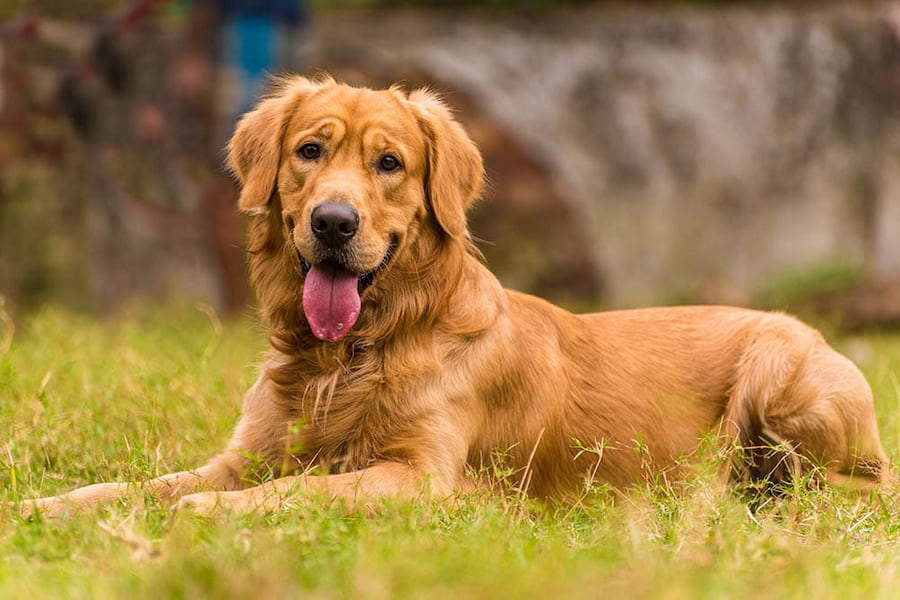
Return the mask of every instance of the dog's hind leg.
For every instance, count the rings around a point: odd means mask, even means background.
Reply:
[[[817,332],[788,317],[774,314],[749,345],[740,361],[723,423],[726,436],[737,445],[738,458],[733,465],[733,475],[742,480],[782,484],[816,469],[832,484],[858,489],[874,489],[885,483],[890,477],[888,462],[881,445],[876,423],[871,389],[863,376],[852,363],[829,347]]]
[[[848,359],[823,344],[812,349],[800,365],[792,384],[784,393],[782,401],[775,403],[769,408],[768,421],[785,438],[796,441],[801,452],[812,459],[823,469],[827,482],[833,485],[862,490],[871,490],[882,486],[892,479],[888,460],[882,447],[877,425],[871,388],[860,371]]]

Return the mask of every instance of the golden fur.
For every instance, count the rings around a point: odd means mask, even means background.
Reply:
[[[741,450],[729,471],[734,478],[785,480],[816,464],[829,481],[868,489],[888,480],[888,464],[879,440],[870,388],[852,363],[827,346],[818,332],[786,315],[723,307],[660,308],[576,316],[535,297],[503,289],[481,262],[467,235],[465,213],[480,192],[483,174],[480,154],[444,105],[428,91],[372,90],[294,76],[285,79],[241,121],[230,144],[230,164],[242,185],[239,208],[250,216],[249,248],[251,272],[271,346],[256,382],[245,397],[240,421],[227,448],[200,469],[159,477],[141,487],[160,498],[206,513],[224,507],[237,511],[272,510],[319,493],[349,500],[428,493],[439,498],[470,487],[467,473],[488,463],[496,449],[508,449],[506,459],[534,496],[567,499],[579,493],[586,478],[620,488],[661,473],[677,475],[679,459],[695,452],[704,437],[713,435]],[[340,342],[321,341],[312,334],[301,303],[304,281],[301,257],[314,261],[316,250],[309,223],[312,207],[326,199],[351,205],[359,212],[359,230],[345,263],[359,274],[390,261],[364,293],[358,321]],[[97,484],[58,497],[35,500],[28,508],[54,514],[117,498],[135,488],[132,484]],[[388,150],[398,156],[404,168],[389,174],[372,166]],[[322,145],[325,154],[317,160],[298,159],[297,149],[311,139]],[[603,457],[579,451],[578,445],[603,448]],[[269,472],[273,480],[256,485]]]

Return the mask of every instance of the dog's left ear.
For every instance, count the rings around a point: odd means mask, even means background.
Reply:
[[[466,235],[466,212],[480,194],[483,185],[484,171],[481,154],[460,124],[454,120],[450,111],[436,95],[425,88],[411,92],[408,98],[428,139],[428,172],[426,178],[426,193],[437,221],[442,230],[451,237],[460,239]]]
[[[254,214],[265,212],[275,188],[281,157],[283,139],[289,119],[301,101],[321,87],[333,83],[332,80],[315,81],[299,76],[275,80],[272,93],[241,118],[229,143],[227,164],[242,185],[238,203],[239,209],[243,212]]]

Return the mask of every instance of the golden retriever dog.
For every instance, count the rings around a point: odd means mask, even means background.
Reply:
[[[273,92],[242,118],[229,145],[229,163],[242,186],[238,208],[249,216],[250,271],[271,345],[257,380],[244,398],[241,416],[228,446],[204,466],[141,483],[104,483],[28,503],[24,510],[58,515],[139,492],[206,514],[221,509],[239,512],[279,510],[318,498],[345,499],[349,505],[385,497],[442,499],[472,488],[472,476],[504,448],[508,467],[518,470],[530,496],[566,500],[576,499],[588,481],[620,489],[653,477],[676,477],[704,439],[718,440],[737,450],[727,468],[734,480],[790,482],[800,475],[861,489],[877,488],[891,477],[877,428],[870,387],[855,365],[829,347],[818,332],[787,315],[715,306],[642,309],[575,315],[538,298],[505,289],[481,262],[467,232],[466,211],[481,192],[484,168],[478,150],[442,102],[431,91],[374,90],[296,76],[278,81]]]

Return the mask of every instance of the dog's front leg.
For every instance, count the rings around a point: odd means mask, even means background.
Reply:
[[[246,480],[252,463],[251,456],[260,463],[257,467],[277,469],[284,457],[284,434],[290,422],[276,403],[270,401],[273,393],[266,378],[262,377],[245,395],[241,420],[226,450],[198,469],[168,474],[145,482],[115,483],[100,483],[83,487],[61,495],[24,501],[18,507],[20,515],[27,518],[37,512],[45,516],[56,516],[86,512],[95,506],[118,501],[139,502],[147,495],[163,503],[173,503],[183,496],[204,490],[236,490],[247,486]]]
[[[224,492],[204,492],[185,496],[177,503],[176,509],[185,509],[203,515],[211,515],[221,511],[236,513],[262,513],[279,511],[308,501],[310,497],[321,496],[327,498],[345,500],[351,509],[372,500],[390,497],[410,499],[425,497],[440,499],[447,497],[456,489],[462,487],[462,477],[458,481],[439,473],[429,473],[408,464],[396,462],[382,462],[362,470],[343,474],[322,476],[303,475],[280,478],[258,486],[238,491]]]
[[[171,503],[183,496],[204,489],[234,489],[240,486],[240,480],[236,470],[231,466],[227,456],[222,455],[199,469],[168,474],[145,482],[100,483],[82,487],[61,495],[23,501],[19,507],[19,514],[26,518],[30,517],[36,512],[50,517],[87,512],[98,505],[119,501],[140,502],[146,494],[163,503]]]

